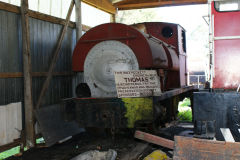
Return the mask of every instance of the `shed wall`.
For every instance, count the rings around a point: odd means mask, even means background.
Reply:
[[[21,18],[18,14],[0,10],[0,73],[10,73],[21,72],[23,71],[22,58],[22,39]],[[52,23],[31,18],[29,19],[30,31],[31,54],[32,58],[32,72],[47,72],[50,64],[51,58],[61,31],[62,25]],[[67,98],[72,96],[72,76],[67,75],[63,76],[54,76],[52,80],[49,88],[43,102],[44,105],[48,105],[57,103],[63,98]],[[4,105],[10,103],[23,101],[23,78],[0,78],[0,105]],[[74,47],[76,43],[75,33],[75,29],[69,28],[63,41],[60,56],[58,57],[58,61],[55,68],[55,72],[71,72],[71,58]],[[45,79],[45,77],[33,77],[33,100],[35,104],[39,95],[42,86]]]

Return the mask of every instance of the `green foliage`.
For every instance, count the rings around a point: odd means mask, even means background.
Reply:
[[[10,157],[19,153],[20,151],[20,146],[16,146],[18,147],[15,147],[11,149],[4,152],[0,153],[0,160],[2,160],[6,158]],[[37,144],[42,143],[44,143],[45,142],[43,138],[40,138],[36,140],[36,142]],[[28,149],[25,147],[24,150],[25,151]]]
[[[141,9],[133,10],[119,11],[116,17],[116,22],[120,23],[129,24],[139,23],[143,22],[147,22],[160,21],[161,17],[158,15],[157,10],[156,8],[153,8],[149,9]]]
[[[192,110],[188,110],[186,111],[180,112],[178,113],[178,117],[180,120],[181,121],[193,122],[192,121]]]
[[[182,107],[188,107],[192,104],[191,103],[189,98],[185,98],[183,101],[179,102],[179,106],[177,106],[181,108]]]
[[[183,101],[179,102],[178,109],[179,113],[178,114],[178,119],[180,119],[180,121],[185,121],[192,122],[192,113],[191,106],[190,108],[191,103],[189,98],[185,98]]]
[[[2,160],[9,157],[19,153],[20,150],[20,146],[16,147],[15,147],[11,149],[4,152],[0,153],[0,160]]]
[[[44,137],[37,139],[36,142],[37,144],[44,143],[45,143],[44,139],[42,138]]]

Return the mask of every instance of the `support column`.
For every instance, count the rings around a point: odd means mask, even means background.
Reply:
[[[116,23],[116,15],[115,14],[111,14],[111,19],[109,20],[113,23]]]
[[[81,1],[83,0],[75,0],[75,13],[76,29],[76,41],[77,43],[80,38],[81,38],[83,29],[82,28],[82,14]],[[75,97],[76,97],[76,95],[75,90],[77,86],[79,83],[84,82],[83,78],[83,74],[82,73],[78,73],[73,76],[72,77],[72,96]]]
[[[76,22],[76,40],[78,41],[82,35],[82,14],[81,9],[82,11],[81,6],[81,0],[75,0],[75,10],[76,20],[75,18]]]
[[[29,24],[28,5],[28,0],[21,0],[21,10],[22,30],[22,35],[23,55],[23,64],[24,84],[24,100],[25,120],[25,134],[26,146],[30,148],[35,146],[35,140],[34,123],[33,110],[32,91],[32,74],[31,76],[32,69],[31,62],[30,45],[30,41]]]

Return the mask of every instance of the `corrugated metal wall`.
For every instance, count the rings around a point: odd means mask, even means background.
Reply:
[[[22,72],[22,45],[21,24],[21,20],[20,15],[13,13],[5,11],[0,10],[0,72]],[[32,72],[45,72],[48,70],[50,61],[60,33],[62,26],[63,25],[55,24],[35,19],[30,18],[30,39],[31,45],[32,67]],[[60,99],[70,97],[72,96],[72,76],[55,76],[51,82],[50,86],[44,100],[43,104],[47,105],[57,103]],[[23,78],[5,78],[0,80],[0,105],[4,105],[9,103],[23,101]],[[72,52],[76,43],[75,39],[75,29],[69,28],[65,36],[55,70],[55,72],[71,72],[71,58]],[[42,85],[44,81],[45,77],[34,77],[32,87],[33,85],[33,98],[35,104],[39,95]]]
[[[71,0],[29,0],[29,9],[32,10],[49,15],[65,19],[71,2]],[[110,14],[95,8],[82,2],[82,23],[84,24],[92,27],[100,24],[110,22]],[[18,6],[20,6],[21,0],[0,0],[0,1],[12,4]],[[71,21],[75,21],[75,12],[72,12]],[[73,10],[74,11],[75,9],[75,5]]]

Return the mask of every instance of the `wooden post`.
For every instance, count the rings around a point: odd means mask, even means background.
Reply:
[[[111,19],[109,20],[113,23],[116,23],[116,15],[115,14],[111,14]]]
[[[36,106],[36,108],[39,108],[48,88],[53,74],[52,74],[56,64],[58,56],[60,52],[59,52],[61,48],[61,45],[68,27],[71,15],[74,5],[74,0],[72,0],[68,11],[65,24],[62,31],[56,47],[56,49],[53,55],[53,56],[49,69],[47,77],[44,83],[39,96]]]
[[[75,0],[75,10],[76,20],[75,18],[76,22],[76,40],[78,41],[82,35],[82,20],[81,5],[81,0]]]
[[[28,6],[28,0],[21,0],[21,11],[22,29],[23,57],[23,64],[24,84],[24,100],[25,120],[25,138],[27,147],[34,147],[35,143],[34,121],[33,112],[32,92],[32,78],[31,74],[32,70],[31,65],[30,43],[29,23]]]
[[[77,43],[80,38],[81,38],[83,29],[82,24],[82,14],[81,1],[83,0],[75,0],[75,13],[76,29],[76,41]],[[72,77],[72,96],[75,97],[76,97],[75,89],[79,82],[78,79],[80,75],[81,77],[81,73],[78,73],[73,76]]]

